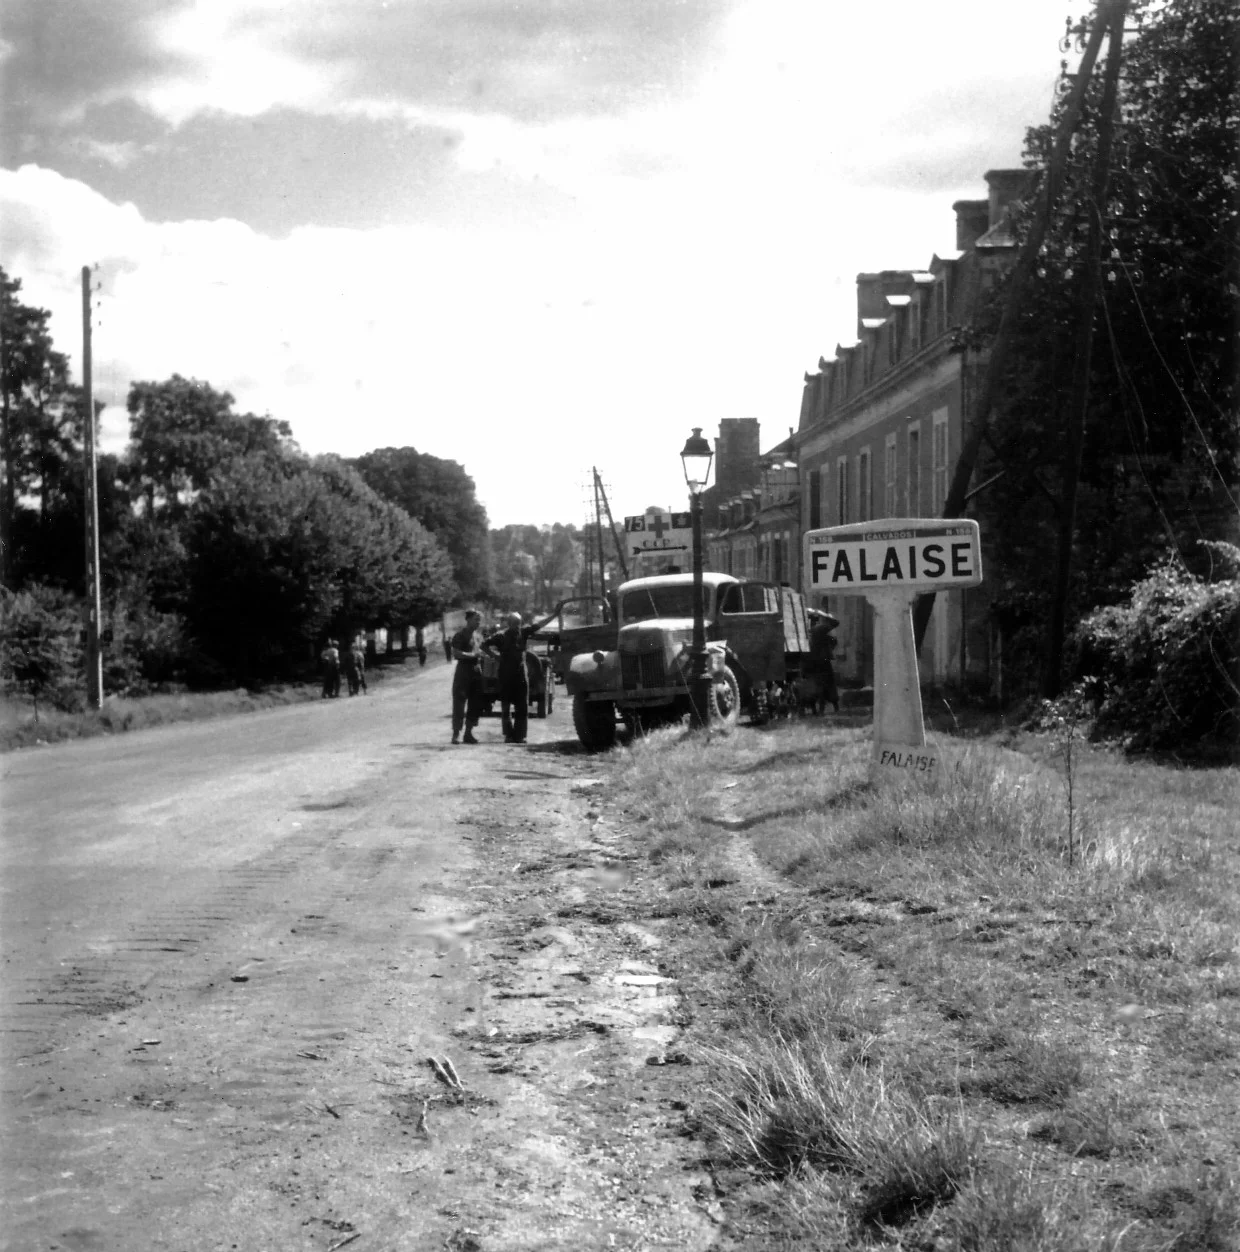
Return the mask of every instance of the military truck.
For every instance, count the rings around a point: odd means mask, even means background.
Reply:
[[[633,579],[619,586],[612,647],[572,656],[565,685],[573,704],[574,725],[581,743],[590,748],[606,747],[615,741],[618,721],[636,730],[679,719],[690,710],[689,685],[694,615],[692,574],[675,574]],[[713,723],[725,727],[735,724],[742,710],[762,720],[768,684],[795,681],[800,675],[809,651],[807,610],[802,596],[787,585],[746,581],[726,574],[711,572],[703,574],[702,601],[710,681],[709,713]]]

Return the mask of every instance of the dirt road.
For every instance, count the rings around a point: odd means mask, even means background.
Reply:
[[[706,1248],[716,1243],[718,1208],[683,1119],[692,1071],[677,1062],[678,990],[661,969],[658,927],[617,921],[607,902],[634,887],[624,836],[590,809],[591,759],[576,751],[566,706],[531,727],[528,747],[504,746],[496,721],[484,721],[479,748],[448,745],[448,669],[438,667],[392,679],[372,695],[12,754],[0,762],[3,971],[3,1201],[0,1244],[4,1249],[271,1249],[483,1249]]]

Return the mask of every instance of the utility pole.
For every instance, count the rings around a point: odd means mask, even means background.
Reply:
[[[957,517],[965,507],[970,482],[982,444],[988,433],[991,410],[1010,359],[1013,333],[1023,310],[1026,288],[1036,268],[1039,253],[1059,198],[1070,143],[1079,123],[1084,99],[1103,40],[1113,15],[1122,21],[1126,0],[1099,0],[1097,11],[1058,130],[1041,188],[1039,208],[1009,280],[1006,299],[976,407],[965,430],[962,448],[955,467],[942,514],[945,518]],[[920,649],[934,605],[934,592],[919,597],[914,610],[915,646]]]
[[[593,476],[594,498],[599,570],[599,584],[600,592],[605,598],[607,593],[604,550],[602,526],[602,510],[599,495],[600,481],[597,468],[592,466]]]
[[[1077,498],[1089,397],[1090,371],[1096,307],[1098,303],[1105,207],[1110,177],[1110,163],[1121,62],[1125,1],[1119,0],[1110,16],[1110,33],[1089,203],[1085,206],[1089,217],[1084,271],[1081,281],[1071,395],[1063,468],[1063,493],[1059,516],[1058,555],[1048,632],[1044,695],[1053,699],[1060,691],[1076,517]]]
[[[102,708],[102,662],[100,646],[101,600],[99,561],[97,482],[97,458],[95,440],[95,419],[92,374],[92,341],[91,274],[89,265],[81,269],[83,333],[83,409],[85,478],[85,538],[87,609],[86,626],[86,672],[88,705],[95,710]]]

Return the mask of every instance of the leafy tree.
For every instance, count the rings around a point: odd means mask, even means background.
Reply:
[[[1235,137],[1240,129],[1240,10],[1229,0],[1135,0],[1129,14],[1140,30],[1125,46],[1116,137],[1106,204],[1092,204],[1090,181],[1098,134],[1099,89],[1096,84],[1066,172],[1063,195],[1028,295],[1006,388],[1003,416],[993,427],[989,457],[978,466],[979,483],[1003,475],[978,501],[998,577],[989,586],[999,615],[1027,623],[1026,644],[1037,650],[1051,586],[1064,483],[1063,449],[1069,413],[1083,255],[1091,214],[1100,213],[1106,235],[1077,513],[1071,601],[1076,610],[1121,600],[1167,544],[1184,553],[1199,539],[1236,537],[1240,442],[1237,396],[1240,368],[1234,313],[1240,290],[1240,184]],[[1027,136],[1027,164],[1045,164],[1056,119]],[[976,329],[994,329],[998,300]],[[1005,641],[1005,663],[1020,664]],[[1030,676],[1039,668],[1032,656],[1025,667]]]
[[[346,637],[359,627],[408,625],[435,613],[452,591],[450,563],[435,540],[415,520],[368,488],[357,473],[333,456],[311,461],[288,450],[242,457],[214,477],[193,503],[188,521],[189,626],[207,653],[227,668],[249,680],[295,669],[313,654],[316,643],[331,630]]]
[[[557,600],[571,593],[581,569],[583,557],[581,540],[573,526],[556,523],[550,526],[510,525],[491,532],[493,567],[493,592],[499,602],[523,612],[550,609]]]
[[[450,556],[460,596],[470,600],[487,594],[490,582],[490,548],[486,511],[476,496],[475,484],[460,464],[418,452],[412,447],[388,448],[374,450],[351,462],[371,488],[400,507],[438,539]]]
[[[4,483],[0,509],[6,560],[5,579],[18,586],[28,577],[42,577],[41,563],[58,548],[47,532],[75,494],[81,494],[83,395],[70,381],[67,357],[52,347],[48,311],[23,304],[17,297],[22,284],[0,270],[0,450],[3,460]],[[30,511],[24,499],[37,500],[37,526],[22,515]]]
[[[205,489],[212,476],[238,457],[277,450],[292,440],[289,423],[251,414],[234,414],[232,394],[216,391],[209,384],[175,375],[163,382],[132,382],[127,403],[131,442],[127,451],[127,471],[134,494],[145,499],[149,513],[166,506],[175,512],[184,507],[192,493]]]

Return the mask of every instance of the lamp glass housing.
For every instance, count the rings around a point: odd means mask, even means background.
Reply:
[[[686,442],[681,454],[685,479],[691,494],[696,495],[701,493],[707,485],[713,456],[713,450],[708,440],[702,437],[701,428],[693,428],[693,433]]]

